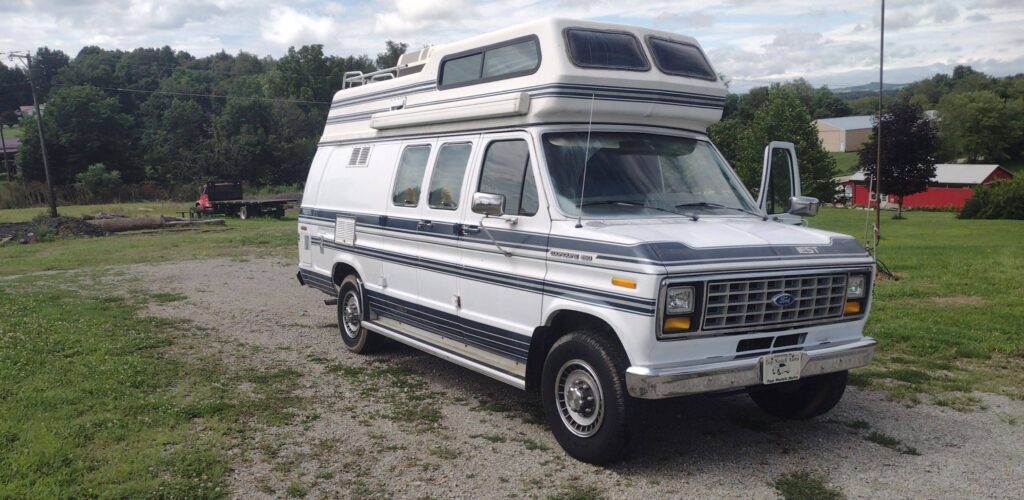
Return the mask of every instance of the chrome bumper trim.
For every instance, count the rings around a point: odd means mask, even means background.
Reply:
[[[657,399],[742,388],[761,384],[760,356],[719,362],[652,367],[633,366],[626,370],[627,387],[631,396],[644,399]],[[868,365],[878,342],[868,336],[855,341],[834,345],[812,348],[801,351],[801,378],[847,370]]]

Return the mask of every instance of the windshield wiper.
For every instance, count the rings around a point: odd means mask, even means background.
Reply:
[[[624,206],[648,209],[664,212],[676,215],[691,217],[696,221],[696,217],[691,215],[659,207],[647,205],[639,202],[615,200],[595,200],[593,201],[588,201],[577,205],[577,207],[583,207],[599,205],[609,205]]]
[[[705,202],[693,202],[676,205],[675,208],[700,207],[708,208],[727,209],[741,212],[761,218],[763,220],[768,220],[765,215],[742,208],[727,206],[715,203]]]

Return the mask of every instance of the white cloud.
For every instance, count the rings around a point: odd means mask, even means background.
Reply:
[[[429,27],[430,29],[445,28],[459,24],[461,20],[475,15],[475,8],[466,0],[394,0],[393,4],[390,9],[375,16],[375,32],[392,36],[411,34]]]
[[[287,46],[320,43],[327,41],[336,31],[335,22],[330,18],[310,15],[299,12],[289,7],[273,7],[261,21],[261,36],[266,40],[279,44]]]

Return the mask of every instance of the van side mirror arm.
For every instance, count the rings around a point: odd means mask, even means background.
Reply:
[[[504,218],[502,217],[493,217],[485,215],[481,220],[479,226],[484,234],[488,237],[497,249],[506,257],[511,257],[512,253],[508,250],[502,247],[489,230],[484,223],[488,218]]]

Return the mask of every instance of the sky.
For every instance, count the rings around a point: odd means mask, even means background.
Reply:
[[[740,92],[769,82],[804,77],[816,85],[839,87],[877,82],[880,3],[875,0],[816,1],[810,0],[712,0],[701,2],[650,0],[363,0],[0,0],[0,52],[48,47],[63,50],[72,57],[84,46],[95,45],[110,49],[169,46],[199,56],[221,51],[280,56],[291,46],[322,43],[327,53],[341,56],[380,53],[386,40],[405,41],[413,47],[443,43],[545,16],[569,17],[646,26],[695,36],[704,47],[713,66],[730,80],[732,90]],[[889,0],[886,12],[886,82],[899,83],[915,81],[966,63],[995,76],[1024,73],[1024,0]]]

